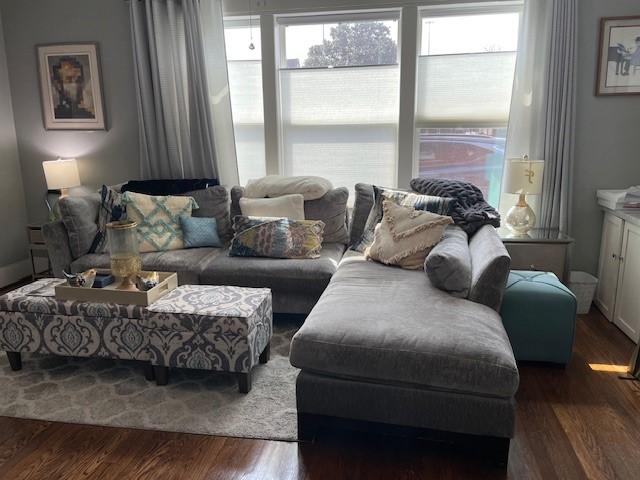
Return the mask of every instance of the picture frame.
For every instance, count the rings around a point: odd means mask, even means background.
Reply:
[[[609,95],[635,95],[640,94],[640,16],[628,16],[624,17],[609,17],[601,18],[600,25],[600,36],[597,68],[596,95],[600,96]]]
[[[106,130],[98,44],[93,42],[38,45],[36,47],[44,129],[49,130]]]

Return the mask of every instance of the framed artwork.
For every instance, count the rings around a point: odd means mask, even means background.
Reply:
[[[640,94],[640,16],[632,17],[610,17],[601,19],[596,95],[611,95]]]
[[[79,43],[73,44],[39,45],[37,49],[44,128],[50,130],[106,130],[97,43]]]

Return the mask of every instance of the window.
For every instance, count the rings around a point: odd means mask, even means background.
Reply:
[[[395,186],[397,166],[397,140],[399,97],[399,84],[398,13],[393,13],[355,16],[331,15],[316,17],[282,17],[278,19],[281,42],[279,64],[281,154],[283,173],[287,175],[318,175],[330,179],[336,187],[345,186],[352,191],[356,182]]]
[[[225,19],[225,39],[228,69],[229,85],[233,119],[240,184],[244,185],[250,179],[266,175],[263,105],[261,51],[259,19],[234,19]]]
[[[416,153],[417,172],[419,176],[457,179],[472,182],[482,190],[488,202],[497,207],[499,202],[504,160],[506,134],[513,83],[518,38],[519,12],[514,10],[482,14],[436,15],[424,10],[421,22],[421,35],[417,68]]]

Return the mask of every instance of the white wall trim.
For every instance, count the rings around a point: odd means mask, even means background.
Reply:
[[[29,259],[25,259],[5,266],[0,267],[0,288],[10,285],[30,276],[31,272],[31,265]]]

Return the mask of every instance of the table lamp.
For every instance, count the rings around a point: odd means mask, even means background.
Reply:
[[[507,161],[504,189],[505,193],[519,194],[519,200],[507,213],[505,221],[507,227],[515,234],[520,235],[524,235],[535,226],[536,220],[535,214],[526,201],[526,195],[539,195],[542,191],[542,183],[544,164],[544,160],[532,160],[526,155],[522,158],[514,158]]]
[[[55,220],[57,216],[54,212],[55,206],[52,208],[47,195],[54,193],[59,193],[59,198],[66,196],[69,188],[81,185],[77,166],[77,162],[75,158],[67,159],[62,159],[58,158],[57,160],[43,162],[43,168],[47,185],[47,192],[45,196],[45,202],[49,210],[49,215],[51,220]]]

